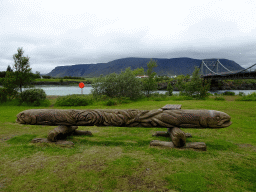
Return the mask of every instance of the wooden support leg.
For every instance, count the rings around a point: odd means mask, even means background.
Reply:
[[[50,141],[55,142],[58,140],[62,140],[66,138],[67,136],[72,134],[78,127],[76,126],[69,126],[61,125],[57,127],[48,133],[48,137],[46,138]]]
[[[168,132],[170,135],[172,141],[176,148],[177,147],[182,147],[186,145],[186,137],[185,133],[181,130],[179,128],[175,127],[176,128],[168,128]]]
[[[157,136],[170,137],[172,141],[173,144],[177,147],[182,147],[186,145],[186,136],[187,136],[183,131],[176,127],[174,128],[168,128],[168,131],[166,132],[160,131],[156,132],[153,136]]]

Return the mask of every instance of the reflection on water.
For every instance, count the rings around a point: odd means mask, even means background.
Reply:
[[[215,91],[211,91],[210,93],[214,94],[215,93],[220,94],[228,91],[229,92],[233,92],[237,95],[240,93],[238,92],[242,92],[246,95],[251,94],[251,93],[256,92],[256,90],[219,90]]]
[[[80,86],[62,86],[44,85],[36,86],[34,87],[36,88],[40,88],[44,90],[47,95],[58,95],[60,96],[72,94],[81,94],[81,88],[78,87]],[[227,91],[234,92],[237,96],[239,93],[240,92],[244,92],[246,95],[256,92],[256,90],[217,90],[219,91],[215,91],[209,92],[213,94],[214,93],[220,94]],[[91,85],[84,85],[87,86],[82,89],[84,95],[85,94],[90,94],[92,89]],[[158,92],[161,94],[163,94],[167,92],[165,91],[156,91]],[[173,94],[177,94],[180,92],[178,91],[173,91]]]
[[[72,94],[81,94],[81,92],[82,90],[83,94],[90,94],[91,92],[92,87],[91,86],[85,87],[81,90],[81,88],[78,87],[80,86],[57,86],[49,85],[51,86],[43,85],[39,85],[41,86],[36,86],[33,88],[39,88],[44,90],[47,96],[48,95],[55,95],[62,96]]]

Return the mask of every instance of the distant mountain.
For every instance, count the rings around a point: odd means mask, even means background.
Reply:
[[[54,77],[74,76],[79,77],[97,77],[101,75],[106,75],[114,72],[119,74],[123,70],[129,67],[133,70],[137,68],[143,67],[146,72],[147,68],[147,64],[150,60],[150,58],[135,58],[126,58],[114,60],[107,63],[89,64],[77,64],[69,66],[57,66],[49,73],[47,75]],[[194,70],[195,66],[199,67],[203,60],[188,58],[175,58],[167,59],[151,58],[156,61],[158,66],[153,70],[159,75],[165,75],[169,76],[176,75],[187,75],[187,74],[191,75]],[[240,65],[233,61],[225,59],[220,59],[220,62],[227,68],[232,71],[235,70],[241,70],[243,69]]]

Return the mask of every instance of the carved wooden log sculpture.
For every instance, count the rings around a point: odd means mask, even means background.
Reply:
[[[72,133],[83,134],[75,129],[79,126],[107,126],[130,127],[148,127],[169,128],[167,132],[156,134],[156,136],[164,135],[168,135],[171,137],[173,144],[177,147],[181,147],[186,146],[186,134],[178,128],[224,128],[231,125],[230,116],[223,112],[212,110],[183,110],[179,109],[171,110],[165,110],[161,109],[155,110],[72,110],[50,109],[33,109],[29,110],[23,111],[17,115],[16,123],[26,124],[49,125],[61,125],[49,133],[48,140],[55,141],[64,136]]]

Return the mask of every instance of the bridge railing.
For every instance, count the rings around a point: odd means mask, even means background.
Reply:
[[[207,61],[206,63],[203,59],[202,61],[201,68],[202,72],[201,70],[201,76],[224,76],[234,74],[234,75],[236,74],[251,73],[251,72],[255,73],[256,71],[256,64],[253,65],[245,69],[241,70],[232,71],[228,69],[222,64],[220,62],[218,58],[214,64],[211,60],[211,65],[209,66],[215,66],[213,67],[217,69],[216,73],[213,69],[208,68],[210,67],[206,65]],[[203,73],[204,70],[203,69],[204,65],[209,72],[210,70],[210,73],[204,74]],[[226,70],[228,71],[223,72],[219,72],[218,69],[221,69],[218,67],[221,67]]]

